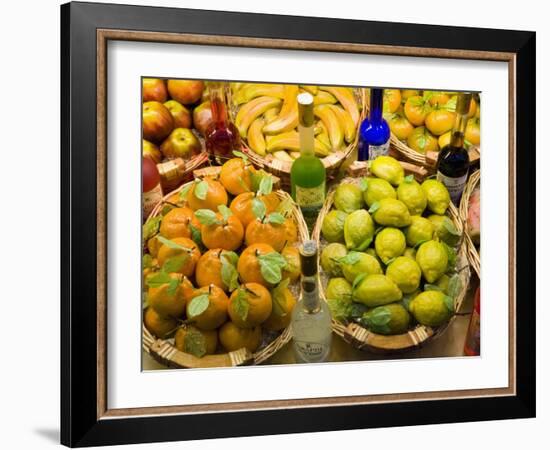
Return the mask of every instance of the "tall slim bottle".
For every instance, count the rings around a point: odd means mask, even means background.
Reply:
[[[369,116],[364,119],[360,127],[360,135],[358,147],[358,161],[372,160],[379,156],[387,155],[389,151],[390,131],[389,125],[383,117],[383,100],[384,90],[377,88],[371,88],[370,93]]]
[[[456,117],[454,126],[452,131],[450,143],[441,149],[438,156],[437,167],[437,179],[443,183],[447,188],[454,204],[458,205],[467,180],[469,169],[469,156],[464,144],[464,139],[468,118],[468,113],[472,97],[472,93],[462,93],[458,95],[456,110]]]
[[[314,222],[324,202],[326,193],[325,188],[326,171],[322,161],[314,154],[314,127],[313,96],[308,93],[301,93],[297,97],[299,112],[299,121],[300,151],[301,155],[293,163],[291,169],[291,193],[292,197],[300,208],[306,221],[310,225]]]
[[[308,240],[303,243],[300,249],[300,257],[302,274],[301,281],[302,295],[292,312],[291,325],[294,351],[297,362],[306,363],[318,363],[326,360],[330,352],[332,336],[331,321],[331,314],[328,306],[325,301],[321,301],[319,296],[317,271],[318,263],[318,250],[316,241]]]

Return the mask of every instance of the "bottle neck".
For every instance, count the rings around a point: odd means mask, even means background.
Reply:
[[[300,124],[298,127],[299,131],[300,147],[300,152],[301,156],[308,157],[314,156],[314,126],[304,126]]]
[[[222,125],[227,123],[227,112],[225,104],[225,95],[222,83],[210,83],[209,86],[209,95],[212,114],[212,121],[218,125]]]
[[[319,311],[320,307],[320,302],[318,288],[318,281],[317,274],[309,276],[302,275],[302,279],[301,283],[302,287],[302,301],[304,310],[310,313],[315,313]]]
[[[458,148],[463,148],[464,146],[465,136],[464,138],[468,119],[467,114],[457,114],[456,117],[454,126],[452,131],[450,143],[451,147]]]
[[[383,89],[371,88],[370,92],[369,119],[371,123],[378,123],[382,121],[383,99]]]

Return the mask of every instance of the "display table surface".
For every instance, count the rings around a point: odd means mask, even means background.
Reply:
[[[472,275],[470,287],[459,313],[443,335],[430,341],[420,348],[402,354],[382,355],[360,350],[354,348],[334,333],[331,352],[329,362],[397,359],[420,358],[449,357],[463,356],[464,343],[473,305],[473,298],[478,282],[476,276]],[[263,364],[294,364],[295,360],[292,348],[292,342],[290,342]],[[143,370],[151,370],[166,369],[166,367],[160,364],[143,350]]]

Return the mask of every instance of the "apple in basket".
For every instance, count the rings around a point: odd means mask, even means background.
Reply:
[[[195,129],[199,131],[201,135],[205,136],[206,131],[212,122],[212,112],[209,101],[208,101],[201,104],[193,110],[193,122]]]
[[[143,103],[142,115],[143,135],[144,139],[154,142],[159,142],[168,136],[174,127],[172,116],[170,112],[162,103],[155,101],[151,101]]]
[[[153,78],[143,78],[142,83],[142,90],[143,102],[153,101],[164,102],[168,99],[168,95],[165,82],[161,79]]]
[[[149,141],[143,139],[142,148],[142,156],[151,160],[156,164],[160,163],[162,159],[162,155],[159,149],[156,145]]]
[[[170,112],[174,120],[174,128],[191,128],[192,124],[192,119],[191,112],[183,105],[175,100],[170,100],[164,103],[164,105]]]
[[[167,86],[170,97],[184,105],[192,104],[198,102],[201,98],[205,86],[203,81],[199,80],[168,80]]]
[[[202,147],[199,141],[190,129],[186,128],[175,128],[163,142],[161,145],[161,151],[168,159],[179,158],[188,159],[197,154],[200,153]]]

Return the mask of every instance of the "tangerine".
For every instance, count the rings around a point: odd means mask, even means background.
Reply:
[[[239,274],[240,278],[243,283],[257,283],[269,288],[271,284],[267,282],[262,275],[260,263],[257,256],[275,252],[274,248],[270,245],[263,243],[257,243],[249,246],[242,252],[237,265],[237,270]]]
[[[227,321],[227,312],[229,300],[227,296],[223,290],[216,286],[210,285],[195,290],[195,295],[187,304],[187,318],[197,327],[202,330],[214,330]],[[208,296],[208,307],[198,315],[193,315],[193,301],[199,296],[203,295],[203,294]]]
[[[247,224],[245,236],[245,244],[248,246],[259,243],[263,243],[271,245],[277,252],[281,252],[286,242],[286,228],[283,224],[271,223],[264,220],[257,219]]]
[[[215,249],[219,248],[231,251],[238,249],[242,244],[244,233],[244,229],[242,224],[236,216],[232,215],[228,217],[225,221],[222,215],[218,213],[216,216],[218,222],[210,225],[203,225],[202,230],[202,240],[205,246],[210,249]]]
[[[220,204],[227,205],[228,201],[228,196],[226,190],[220,182],[209,177],[205,177],[201,181],[193,183],[187,194],[187,201],[191,209],[195,211],[199,209],[209,209],[215,211]],[[198,186],[203,182],[207,183],[207,189],[204,198],[199,198],[200,193],[197,190]]]
[[[239,158],[233,158],[224,163],[221,169],[220,176],[220,181],[228,192],[235,196],[245,192],[250,192],[252,189],[252,176],[255,172],[254,167],[249,164],[245,163],[243,159]]]
[[[260,325],[253,328],[239,328],[231,321],[224,324],[219,331],[219,341],[226,351],[230,352],[238,350],[244,347],[253,353],[257,350],[261,343],[262,334]]]
[[[157,258],[160,266],[162,267],[169,258],[176,257],[184,254],[188,255],[180,269],[176,271],[190,278],[193,274],[197,263],[201,255],[200,251],[196,243],[190,239],[183,237],[178,237],[171,240],[172,244],[177,244],[178,248],[174,248],[165,244],[162,245],[158,252],[158,256]]]
[[[241,328],[252,328],[262,323],[271,315],[272,309],[272,300],[270,292],[263,285],[256,283],[247,283],[234,290],[229,300],[228,313],[231,320],[236,325]]]
[[[192,238],[191,230],[189,225],[191,224],[196,228],[200,230],[201,224],[194,215],[193,210],[188,207],[179,207],[171,210],[163,217],[160,227],[160,234],[167,239],[172,239],[178,237]]]
[[[158,314],[152,307],[148,307],[144,314],[144,324],[148,331],[154,335],[159,338],[164,338],[168,335],[177,327],[177,322],[175,318],[169,317],[163,317]]]

